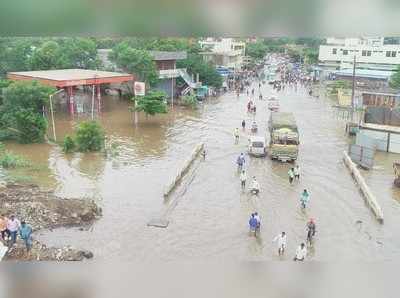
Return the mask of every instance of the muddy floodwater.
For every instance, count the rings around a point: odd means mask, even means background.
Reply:
[[[235,162],[238,155],[246,150],[248,131],[242,132],[239,144],[234,145],[233,132],[244,118],[249,126],[254,117],[246,113],[247,97],[242,94],[239,99],[231,92],[216,99],[209,100],[194,111],[180,107],[171,110],[169,114],[147,119],[142,116],[137,127],[133,125],[128,103],[115,97],[103,97],[102,111],[99,118],[107,133],[107,144],[112,148],[107,157],[103,153],[66,155],[55,145],[25,145],[7,144],[8,148],[43,166],[42,170],[33,174],[33,180],[42,186],[54,188],[57,194],[64,197],[95,198],[103,210],[103,217],[88,230],[62,229],[42,232],[35,237],[50,245],[68,244],[93,251],[97,260],[206,260],[210,259],[249,260],[278,260],[276,244],[271,241],[280,231],[286,231],[288,239],[287,255],[281,260],[292,260],[297,245],[305,240],[307,218],[316,218],[317,232],[315,245],[309,252],[309,259],[326,261],[347,260],[391,260],[400,255],[400,237],[397,231],[400,224],[400,192],[393,187],[392,163],[398,156],[380,153],[376,156],[374,169],[363,174],[382,207],[386,219],[383,225],[378,223],[364,201],[342,161],[342,154],[349,142],[344,132],[345,122],[331,106],[333,102],[322,98],[310,98],[302,87],[296,92],[288,88],[278,94],[282,111],[294,112],[300,131],[300,151],[298,161],[301,171],[301,181],[289,186],[287,175],[290,164],[275,163],[268,158],[247,158],[248,177],[256,176],[261,186],[261,194],[256,198],[241,190]],[[205,161],[197,160],[180,185],[165,202],[162,191],[199,141],[206,144],[207,156]],[[258,101],[258,86],[254,85],[256,90],[257,113],[255,119],[259,126],[259,134],[265,135],[269,113],[266,101]],[[58,140],[71,131],[76,120],[59,111],[56,121]],[[261,236],[257,239],[248,234],[248,220],[250,213],[258,210],[262,221]],[[311,201],[305,213],[299,209],[299,197],[304,187],[310,191]],[[166,217],[170,225],[165,229],[146,226],[149,220]],[[264,97],[272,93],[271,86],[265,85],[260,89]]]

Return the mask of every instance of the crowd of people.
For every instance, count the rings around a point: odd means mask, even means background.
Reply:
[[[285,67],[278,70],[280,72],[281,78],[279,85],[274,85],[274,89],[279,88],[285,88],[285,86],[289,86],[297,91],[298,84],[306,88],[310,83],[310,77],[308,77],[296,69],[290,71]],[[306,240],[299,245],[296,250],[294,260],[297,261],[304,261],[307,255],[307,246],[312,246],[313,238],[316,233],[316,224],[314,219],[310,218],[306,226]],[[242,191],[246,191],[247,174],[245,166],[246,164],[246,159],[244,153],[241,153],[237,158],[236,162],[238,167],[239,178]],[[257,237],[260,233],[261,223],[261,218],[257,212],[253,212],[250,216],[248,224],[249,226],[250,233]],[[255,95],[254,81],[253,84],[246,85],[246,94],[250,97],[247,106],[247,112],[252,113],[255,120],[256,106],[254,99]],[[287,235],[285,231],[283,231],[272,240],[277,243],[278,253],[279,257],[285,254],[287,242]],[[300,183],[300,168],[298,164],[288,170],[288,175],[289,185],[293,185],[296,181]],[[310,201],[310,192],[305,188],[300,195],[300,208],[305,210]],[[257,196],[261,191],[260,186],[255,176],[253,176],[249,189],[251,194]],[[251,78],[258,83],[259,95],[259,99],[262,99],[261,86],[265,83],[259,75],[255,75]],[[239,144],[239,129],[236,127],[234,134],[236,144]],[[246,131],[246,122],[244,119],[241,124],[242,130]],[[256,125],[254,120],[252,125]]]
[[[27,252],[31,251],[32,243],[32,231],[33,233],[32,227],[23,220],[21,222],[15,215],[11,215],[7,218],[6,215],[0,215],[0,226],[1,238],[0,245],[7,246],[9,250],[17,243],[18,237],[24,242]]]

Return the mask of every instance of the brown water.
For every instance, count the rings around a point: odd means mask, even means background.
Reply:
[[[269,159],[248,158],[248,177],[255,175],[261,184],[261,194],[257,199],[241,191],[235,163],[237,155],[246,150],[246,134],[242,136],[238,146],[233,143],[233,130],[245,118],[249,124],[252,118],[245,113],[247,101],[245,95],[238,98],[230,93],[201,105],[196,111],[177,107],[168,114],[149,119],[142,117],[137,128],[133,124],[127,103],[112,97],[103,97],[103,109],[100,119],[107,133],[108,143],[116,143],[118,155],[106,157],[101,153],[64,155],[58,147],[49,145],[31,145],[27,146],[8,144],[9,148],[40,164],[48,165],[48,170],[40,171],[35,179],[43,186],[54,187],[60,196],[95,198],[103,208],[104,216],[87,231],[72,229],[59,229],[52,232],[42,231],[37,237],[51,245],[67,244],[92,250],[97,259],[150,260],[221,259],[278,260],[273,237],[282,231],[288,233],[288,250],[284,260],[291,260],[297,245],[304,240],[306,219],[313,216],[317,222],[317,240],[308,257],[315,260],[392,260],[400,253],[400,238],[396,232],[400,222],[400,192],[392,187],[393,177],[391,163],[396,157],[382,153],[377,154],[375,169],[365,174],[383,209],[385,216],[385,225],[378,224],[364,202],[341,159],[348,142],[344,132],[345,122],[340,119],[328,100],[309,98],[301,88],[297,93],[287,89],[279,94],[281,110],[294,112],[300,129],[301,141],[298,163],[301,169],[301,181],[290,186],[287,180],[288,164],[273,162]],[[199,141],[204,141],[207,149],[207,161],[197,161],[182,183],[166,203],[162,195],[164,188]],[[261,238],[249,237],[247,222],[250,213],[257,210],[262,218]],[[265,133],[269,113],[266,101],[257,101],[257,119],[260,135]],[[56,122],[58,138],[70,132],[75,122],[69,116],[58,113]],[[299,195],[304,188],[310,189],[311,200],[306,213],[299,209]],[[171,221],[167,229],[147,227],[148,221],[164,215]],[[266,85],[261,88],[264,96],[273,91]]]

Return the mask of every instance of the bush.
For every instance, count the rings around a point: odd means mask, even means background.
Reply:
[[[43,142],[47,129],[47,122],[45,118],[40,114],[36,113],[32,110],[28,109],[24,109],[16,112],[15,114],[16,126],[16,130],[19,132],[17,137],[20,143],[39,143]]]
[[[0,164],[2,168],[7,169],[15,168],[20,167],[24,167],[29,166],[29,162],[20,156],[16,155],[9,151],[2,151],[2,153],[0,155]]]
[[[66,135],[63,142],[63,150],[66,154],[67,153],[73,152],[76,148],[76,144],[74,140],[71,136],[67,135]]]
[[[102,127],[97,122],[93,121],[86,121],[80,123],[76,131],[76,137],[75,139],[78,150],[82,152],[93,151],[98,151],[102,150],[104,146],[105,136]]]
[[[183,106],[190,106],[194,108],[197,106],[198,102],[198,101],[195,95],[186,95],[181,98]]]

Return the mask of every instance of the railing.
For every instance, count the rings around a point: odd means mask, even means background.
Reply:
[[[184,68],[181,68],[177,69],[159,70],[159,78],[162,79],[175,78],[182,77],[184,81],[188,84],[189,87],[193,88],[197,88],[201,87],[201,83],[199,82],[194,82],[191,77],[187,72],[188,71]]]

